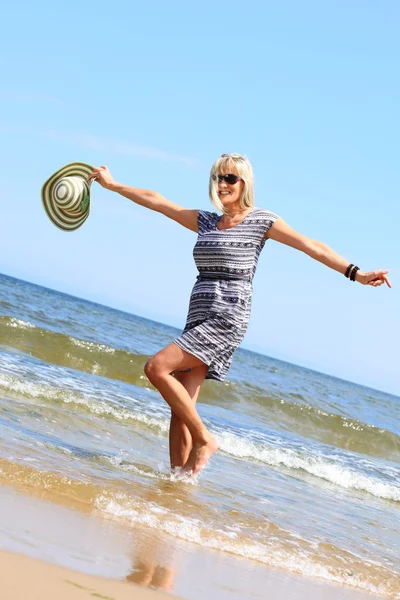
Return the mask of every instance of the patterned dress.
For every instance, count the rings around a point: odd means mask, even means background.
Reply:
[[[231,364],[233,355],[245,335],[250,317],[252,294],[252,283],[260,253],[265,243],[265,235],[278,216],[267,210],[255,208],[241,223],[229,229],[219,230],[216,225],[221,218],[218,214],[200,210],[198,214],[198,237],[193,252],[194,258],[199,274],[191,294],[187,319],[183,332],[174,342],[183,350],[195,356],[209,366],[206,379],[224,380]]]

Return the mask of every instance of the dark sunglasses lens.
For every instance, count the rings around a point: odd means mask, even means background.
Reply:
[[[227,184],[232,185],[236,183],[241,178],[234,174],[228,174],[226,175],[219,175],[218,177],[218,181],[219,183],[223,181],[225,181]]]
[[[225,179],[226,183],[232,185],[236,183],[239,179],[239,177],[233,174],[229,174],[225,176]]]

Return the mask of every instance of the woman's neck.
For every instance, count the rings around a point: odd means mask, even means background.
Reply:
[[[247,213],[251,211],[251,208],[235,208],[231,207],[233,208],[225,209],[223,211],[223,218],[229,220],[233,220],[238,217],[244,215],[242,214]]]

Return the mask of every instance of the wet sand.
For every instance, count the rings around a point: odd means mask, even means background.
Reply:
[[[280,598],[288,600],[373,600],[379,597],[340,585],[330,584],[320,580],[303,577],[286,571],[270,568],[258,563],[184,542],[146,527],[134,527],[114,519],[108,519],[94,511],[90,513],[21,492],[10,486],[0,486],[0,564],[2,600],[67,600],[101,598],[105,600],[144,600],[169,597],[178,597],[190,600],[248,600],[252,598],[274,600]]]
[[[104,600],[161,600],[172,596],[165,593],[148,589],[120,581],[91,576],[46,563],[20,554],[0,551],[1,595],[2,600],[52,600],[86,600],[97,598]]]

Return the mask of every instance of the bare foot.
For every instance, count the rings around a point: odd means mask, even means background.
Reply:
[[[199,444],[194,444],[188,459],[182,471],[188,472],[190,471],[193,475],[197,474],[206,464],[212,455],[219,447],[218,442],[212,437],[209,442],[203,445]]]

